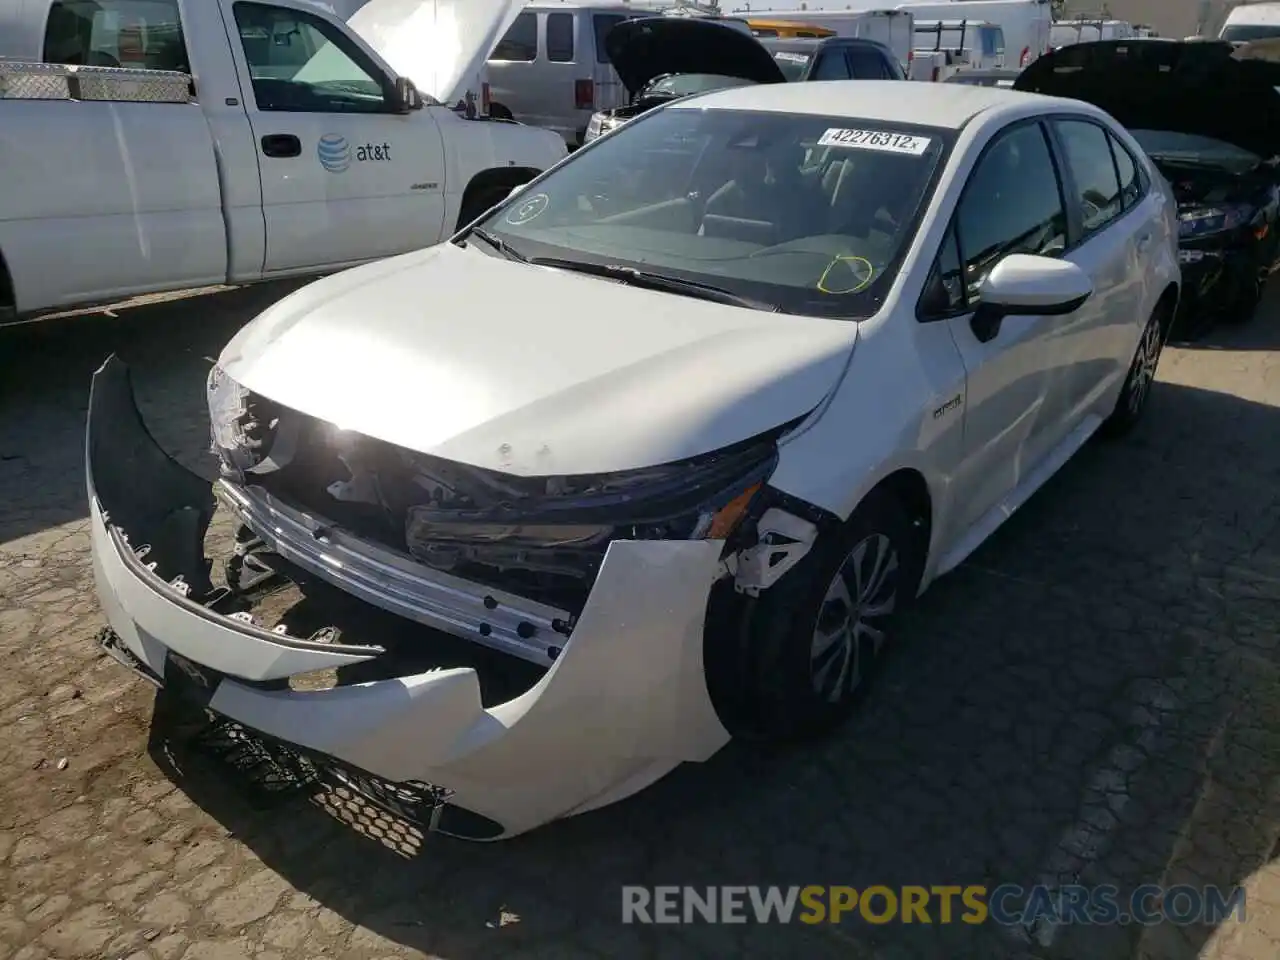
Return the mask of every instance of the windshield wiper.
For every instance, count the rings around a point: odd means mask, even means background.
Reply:
[[[618,281],[641,288],[673,293],[723,304],[770,312],[783,312],[778,304],[739,295],[712,284],[644,271],[637,268],[614,264],[597,264],[561,258],[535,257],[527,261],[535,265],[548,266]]]
[[[474,227],[462,238],[463,242],[469,237],[476,237],[495,249],[506,258],[523,263],[531,263],[530,259],[510,246],[506,241],[482,228]]]

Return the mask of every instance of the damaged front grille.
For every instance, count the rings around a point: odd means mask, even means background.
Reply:
[[[239,418],[255,425],[253,466],[236,479],[251,489],[255,485],[282,502],[315,514],[359,538],[409,557],[429,568],[579,615],[611,542],[616,539],[681,539],[707,535],[715,510],[744,490],[744,478],[762,480],[773,465],[775,432],[717,452],[681,462],[610,474],[520,477],[413,452],[268,403],[246,392]],[[264,409],[273,417],[268,442],[260,440]]]

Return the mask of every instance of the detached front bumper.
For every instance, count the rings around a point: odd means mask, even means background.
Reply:
[[[450,793],[450,808],[473,815],[440,819],[439,830],[480,840],[510,837],[555,819],[613,803],[648,786],[682,762],[706,760],[730,739],[708,697],[703,661],[703,633],[708,597],[719,567],[720,541],[615,541],[609,547],[588,601],[561,652],[535,686],[513,700],[485,708],[475,668],[450,668],[320,690],[280,689],[289,676],[369,662],[387,654],[380,646],[298,639],[210,609],[199,601],[213,595],[203,543],[215,505],[210,484],[176,464],[152,439],[136,409],[127,367],[113,356],[94,376],[86,436],[86,467],[96,593],[115,636],[109,648],[122,661],[162,686],[175,668],[201,679],[207,709],[260,733],[397,784],[429,785]]]

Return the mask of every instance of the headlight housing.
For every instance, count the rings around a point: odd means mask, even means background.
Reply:
[[[207,382],[207,398],[210,417],[211,449],[219,458],[224,474],[237,477],[259,465],[265,457],[279,422],[279,408],[266,399],[253,394],[226,374],[216,363],[210,371]]]
[[[1180,210],[1178,214],[1180,239],[1187,239],[1216,234],[1236,229],[1250,221],[1254,213],[1254,208],[1246,204],[1221,204],[1217,205],[1202,206]]]
[[[567,572],[572,568],[592,570],[610,541],[617,539],[726,539],[738,527],[777,462],[776,438],[770,435],[714,453],[662,466],[602,475],[531,478],[526,480],[420,458],[415,486],[429,492],[429,502],[410,506],[406,512],[405,539],[410,553],[427,564],[447,569],[467,560],[502,566],[535,566]]]

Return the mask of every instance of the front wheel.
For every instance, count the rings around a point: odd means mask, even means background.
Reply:
[[[1102,431],[1106,436],[1116,437],[1126,434],[1134,428],[1145,409],[1158,366],[1165,339],[1165,308],[1160,307],[1151,315],[1143,332],[1113,412],[1102,425]]]
[[[800,739],[826,732],[843,720],[858,703],[896,622],[896,615],[915,596],[924,560],[919,530],[897,498],[887,491],[873,491],[842,527],[821,537],[805,560],[759,598],[742,625],[746,666],[736,733],[751,739],[776,742]]]

